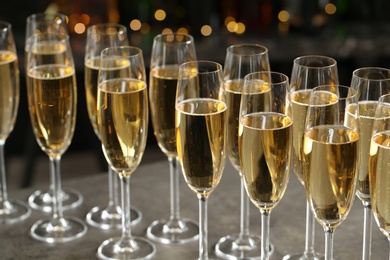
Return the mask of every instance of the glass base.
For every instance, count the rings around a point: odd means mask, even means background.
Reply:
[[[293,253],[295,254],[290,254],[286,255],[281,259],[283,260],[320,260],[324,259],[324,256],[322,254],[314,253]]]
[[[227,235],[229,236],[222,237],[217,243],[215,247],[215,251],[217,256],[225,259],[259,259],[261,256],[261,240],[260,236],[250,235],[245,239],[239,239],[239,235]],[[274,251],[274,247],[271,243],[269,246],[269,255],[272,255]]]
[[[153,241],[164,244],[180,244],[189,242],[197,240],[199,237],[199,228],[198,224],[194,221],[189,219],[181,219],[175,221],[157,220],[152,223],[147,229],[147,237]]]
[[[87,225],[78,218],[70,217],[64,217],[66,218],[54,219],[46,219],[37,221],[31,228],[30,234],[34,239],[48,243],[62,243],[71,241],[82,236],[86,234],[87,230]]]
[[[103,241],[103,242],[99,247],[97,253],[97,257],[100,259],[149,259],[155,255],[156,250],[154,245],[146,239],[138,237],[133,237],[129,240],[125,240],[120,237],[116,238],[111,238],[107,240]]]
[[[53,203],[52,198],[52,190],[44,192],[40,190],[38,190],[31,194],[28,199],[28,202],[31,208],[48,213],[52,212],[52,207]],[[61,194],[62,202],[62,210],[66,210],[71,209],[78,207],[82,203],[83,199],[82,195],[78,191],[71,189],[63,189]]]
[[[122,229],[122,212],[120,206],[109,206],[103,209],[100,207],[95,207],[90,210],[86,216],[86,220],[88,224],[94,227],[106,230],[115,229]],[[132,226],[137,224],[141,221],[142,217],[142,213],[136,207],[131,207],[130,213],[131,219],[131,224]]]
[[[25,219],[30,216],[31,212],[31,210],[27,204],[21,201],[17,200],[9,200],[6,202],[4,202],[4,208],[0,209],[0,224],[11,224],[16,223]]]

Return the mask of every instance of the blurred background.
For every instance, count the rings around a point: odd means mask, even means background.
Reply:
[[[80,160],[75,163],[77,167],[71,169],[75,175],[94,173],[106,170],[106,162],[103,157],[100,144],[92,129],[88,116],[85,101],[83,66],[86,33],[86,29],[93,24],[112,22],[127,26],[131,45],[139,47],[143,50],[146,66],[148,70],[153,37],[158,34],[171,31],[188,33],[194,36],[198,59],[209,59],[223,64],[226,50],[229,45],[240,43],[259,43],[269,48],[269,57],[272,70],[282,72],[290,76],[293,59],[301,55],[316,54],[331,56],[338,61],[340,84],[349,85],[353,69],[365,66],[377,66],[390,68],[390,1],[384,0],[199,0],[192,1],[186,0],[43,0],[36,1],[24,0],[11,0],[1,6],[0,19],[12,24],[17,47],[21,74],[21,93],[18,117],[14,130],[5,145],[6,161],[15,162],[6,164],[7,172],[17,172],[16,186],[30,186],[33,182],[37,169],[37,158],[42,155],[45,159],[44,175],[48,182],[48,159],[40,150],[32,133],[27,107],[24,68],[24,47],[26,18],[33,13],[46,12],[59,12],[67,15],[71,43],[77,71],[78,91],[78,108],[75,134],[71,146],[64,156],[63,164],[72,164],[65,159],[73,155]],[[151,123],[145,155],[148,160],[166,159],[156,146]],[[87,161],[80,154],[90,154]]]

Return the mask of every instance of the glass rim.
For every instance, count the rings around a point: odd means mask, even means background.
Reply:
[[[196,64],[200,65],[204,64],[215,65],[215,69],[213,70],[208,71],[204,72],[201,71],[200,73],[198,70],[198,74],[202,74],[213,73],[220,71],[222,72],[222,68],[223,68],[221,64],[217,62],[208,60],[197,60],[193,61],[190,61],[182,63],[179,67],[179,71],[183,70],[186,67],[195,67],[195,66],[190,66],[192,65],[191,64],[195,65]],[[197,68],[198,67],[200,66],[196,66]]]
[[[243,56],[248,56],[263,55],[268,53],[268,48],[263,45],[254,43],[242,43],[238,44],[235,44],[228,47],[227,47],[226,51],[229,53],[230,53]],[[243,47],[256,47],[260,49],[262,49],[262,51],[257,53],[252,53],[254,52],[248,53],[250,52],[246,53],[236,52],[235,50]]]
[[[389,107],[390,105],[390,93],[386,93],[388,94],[385,94],[381,96],[380,97],[378,100],[378,105],[379,103],[382,104],[389,103]],[[387,100],[389,101],[386,101]]]
[[[130,46],[112,46],[110,47],[104,48],[101,52],[101,57],[105,56],[109,56],[111,51],[122,50],[129,50],[130,52],[128,56],[125,57],[133,57],[137,56],[142,55],[142,49],[138,48],[140,47]]]
[[[271,76],[274,75],[278,75],[280,76],[280,80],[276,82],[272,82],[272,84],[288,84],[289,82],[289,77],[285,74],[280,72],[274,71],[256,71],[258,72],[254,72],[247,74],[244,78],[244,82],[247,81],[251,81],[256,79],[255,75],[267,75]]]
[[[332,67],[337,66],[337,61],[333,58],[328,56],[320,55],[303,55],[305,56],[300,56],[296,58],[293,60],[293,64],[302,67],[317,69],[320,68],[328,68]],[[328,61],[329,63],[328,65],[318,66],[314,66],[308,65],[302,62],[303,60],[312,59],[314,58],[319,59],[320,59],[324,61]]]
[[[320,91],[321,91],[320,89],[335,88],[340,89],[340,88],[352,91],[351,95],[344,97],[337,96],[338,101],[339,100],[343,100],[350,99],[355,97],[357,98],[359,94],[359,91],[356,89],[350,86],[339,84],[328,84],[324,85],[320,85],[315,87],[311,90],[311,94],[312,93],[319,90]]]
[[[54,12],[39,12],[41,13],[36,13],[29,15],[26,19],[27,23],[31,22],[33,20],[37,21],[35,22],[46,23],[47,21],[36,20],[38,19],[36,18],[46,17],[46,16],[59,17],[64,20],[65,24],[66,22],[66,15],[62,13]]]
[[[126,25],[125,27],[124,25],[117,23],[98,23],[100,24],[95,24],[88,27],[87,30],[89,32],[93,30],[93,29],[100,28],[105,28],[114,27],[123,29],[126,33],[127,31]]]
[[[352,74],[352,76],[361,80],[379,81],[383,81],[390,80],[390,69],[385,68],[381,67],[360,67],[362,68],[355,69]],[[361,73],[365,72],[369,72],[367,71],[385,72],[389,75],[388,76],[387,78],[373,78],[361,75]],[[367,75],[366,73],[365,75]]]
[[[153,42],[157,42],[163,44],[189,44],[194,42],[194,40],[193,36],[189,34],[183,33],[171,32],[173,33],[162,33],[157,35],[153,38]],[[184,40],[182,41],[175,41],[178,36],[183,37]],[[171,41],[166,41],[167,36],[168,37],[173,37],[173,40]],[[187,39],[184,39],[185,38]]]
[[[1,30],[8,29],[8,30],[12,28],[12,27],[11,23],[10,23],[6,21],[1,21],[0,19],[0,28]]]

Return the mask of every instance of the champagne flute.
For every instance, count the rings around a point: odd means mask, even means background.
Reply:
[[[368,164],[370,152],[370,145],[372,133],[372,129],[375,117],[375,112],[379,98],[384,94],[390,93],[390,70],[384,68],[372,67],[363,67],[355,70],[352,75],[351,86],[359,91],[359,99],[358,103],[359,107],[359,111],[361,154],[359,168],[359,173],[357,185],[357,197],[362,201],[364,209],[363,247],[362,258],[364,260],[369,260],[371,257],[371,244],[372,222],[372,216],[370,196],[370,192],[369,169]]]
[[[97,124],[97,100],[98,78],[98,74],[100,63],[100,55],[102,50],[108,47],[115,46],[123,46],[128,45],[127,30],[125,26],[118,24],[97,24],[88,28],[87,32],[85,56],[84,62],[85,70],[84,77],[87,108],[90,121],[96,135],[100,140]],[[95,206],[87,213],[86,218],[87,223],[95,227],[103,229],[121,229],[121,211],[118,194],[118,176],[108,164],[108,203],[105,207]],[[133,225],[140,221],[142,216],[141,212],[137,208],[131,207],[131,219]]]
[[[191,35],[173,33],[171,34],[162,34],[158,35],[154,38],[151,57],[149,95],[150,101],[151,117],[154,130],[154,134],[161,149],[168,158],[170,173],[170,215],[169,220],[155,220],[147,229],[147,236],[154,241],[166,244],[177,243],[186,243],[198,239],[199,229],[198,224],[192,220],[180,217],[180,192],[179,187],[180,169],[177,157],[175,130],[175,101],[177,82],[179,70],[179,65],[185,62],[195,60],[196,56],[194,40]]]
[[[13,36],[12,27],[10,23],[4,21],[0,21],[0,96],[0,120],[1,124],[0,131],[0,212],[0,224],[11,224],[25,219],[30,215],[31,211],[29,207],[22,201],[8,199],[6,180],[6,173],[4,155],[4,149],[5,143],[9,135],[13,130],[15,124],[19,102],[19,94],[20,90],[19,81],[19,73],[17,52]]]
[[[237,44],[228,47],[226,55],[223,76],[226,95],[226,100],[228,107],[227,151],[228,158],[236,170],[242,175],[239,161],[238,146],[238,124],[239,110],[241,98],[241,94],[245,76],[250,73],[260,71],[269,71],[270,69],[268,54],[268,49],[262,45],[254,44]],[[217,256],[224,258],[241,258],[250,259],[260,257],[261,253],[260,241],[260,237],[249,232],[249,198],[246,193],[243,180],[244,179],[240,178],[241,182],[240,223],[240,231],[238,235],[228,235],[221,238],[217,243],[215,248]],[[272,247],[269,249],[272,251]]]
[[[58,13],[36,13],[27,17],[26,22],[25,49],[25,65],[26,75],[28,75],[27,57],[30,50],[30,43],[33,35],[44,33],[55,33],[68,34],[66,19],[65,15]],[[37,190],[30,195],[28,199],[28,202],[31,208],[49,213],[52,212],[53,199],[53,195],[52,193],[53,189],[51,186],[50,189],[46,191],[42,190]],[[83,198],[80,192],[70,188],[66,188],[61,191],[60,199],[62,200],[62,205],[64,211],[81,205]],[[47,53],[47,57],[53,57],[53,53]],[[29,82],[28,77],[26,77],[26,85],[28,86]],[[53,49],[51,50],[55,52],[59,50]],[[41,57],[44,57],[43,52]]]
[[[301,152],[303,145],[303,139],[305,126],[304,124],[311,90],[315,87],[321,85],[339,84],[338,76],[337,63],[333,58],[319,55],[300,56],[294,60],[290,84],[290,91],[292,106],[292,114],[294,122],[293,127],[293,148],[292,159],[293,169],[299,181],[304,185]],[[306,200],[306,222],[305,245],[304,252],[288,254],[282,260],[317,260],[323,257],[314,250],[315,224],[315,219]]]
[[[153,256],[155,252],[155,246],[146,239],[132,236],[131,232],[130,183],[130,178],[140,163],[146,146],[148,127],[148,99],[145,69],[142,52],[139,48],[128,46],[107,47],[102,52],[98,80],[97,113],[97,120],[100,137],[105,158],[112,168],[119,176],[121,183],[122,219],[122,237],[111,238],[102,242],[98,249],[98,257],[102,259],[141,259]]]
[[[207,212],[207,201],[209,196],[219,183],[224,169],[226,158],[226,149],[227,107],[225,101],[225,96],[222,79],[222,65],[211,61],[191,61],[182,64],[179,68],[179,77],[177,86],[176,101],[176,137],[178,157],[185,180],[190,189],[195,192],[199,200],[199,259],[204,260],[208,259]]]
[[[47,219],[42,219],[34,223],[30,231],[32,238],[49,243],[59,243],[71,241],[84,235],[88,229],[85,223],[77,218],[63,216],[62,201],[60,198],[61,194],[61,181],[60,164],[61,158],[69,146],[73,137],[76,117],[77,90],[76,83],[75,68],[70,46],[68,35],[59,33],[44,33],[32,35],[27,61],[27,75],[29,83],[27,84],[28,104],[33,131],[37,142],[41,148],[48,156],[50,160],[51,184],[53,197],[52,202],[52,217]]]
[[[390,192],[389,188],[390,182],[390,169],[388,161],[390,154],[390,94],[385,94],[379,98],[379,101],[376,110],[370,146],[369,169],[370,189],[370,193],[372,208],[376,222],[380,230],[387,238],[390,244],[390,209],[389,211]],[[389,260],[390,258],[390,246],[389,248]]]
[[[360,154],[360,141],[358,109],[358,91],[349,87],[338,85],[318,86],[312,90],[306,116],[304,139],[302,152],[302,164],[306,195],[313,213],[317,221],[323,226],[325,234],[325,260],[333,260],[333,238],[335,229],[345,220],[352,206],[355,196]]]
[[[289,179],[292,142],[292,130],[291,105],[288,99],[288,91],[289,85],[287,76],[277,72],[264,71],[251,73],[245,76],[239,113],[239,128],[238,132],[239,154],[242,175],[247,193],[252,203],[259,208],[261,215],[261,259],[268,260],[270,255],[269,248],[269,237],[270,215],[273,208],[275,208],[284,195]]]

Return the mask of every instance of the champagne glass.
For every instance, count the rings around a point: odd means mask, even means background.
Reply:
[[[155,246],[146,239],[132,236],[131,232],[130,183],[130,178],[140,163],[146,146],[148,127],[148,99],[145,69],[142,52],[139,48],[128,46],[118,46],[105,48],[101,53],[101,61],[98,79],[97,114],[97,120],[99,132],[105,158],[112,168],[119,176],[121,183],[122,219],[122,236],[105,240],[98,248],[98,257],[102,259],[138,259],[152,257],[155,252]]]
[[[53,197],[52,202],[52,218],[42,219],[32,225],[30,232],[33,238],[49,243],[59,243],[71,241],[84,235],[87,230],[85,223],[77,218],[63,216],[62,201],[60,198],[61,194],[61,181],[60,164],[61,158],[69,146],[72,140],[74,132],[76,117],[77,90],[76,83],[75,68],[70,46],[68,35],[59,33],[45,33],[32,35],[27,61],[27,75],[29,83],[27,84],[28,104],[33,131],[37,142],[41,148],[48,156],[50,160],[51,184]]]
[[[242,175],[239,161],[238,146],[238,122],[242,88],[244,83],[244,77],[250,73],[260,71],[269,71],[270,69],[268,54],[268,49],[262,45],[254,44],[238,44],[227,47],[223,76],[226,95],[226,100],[228,107],[227,151],[228,158],[236,170]],[[245,190],[243,179],[241,178],[240,209],[240,231],[238,235],[228,235],[221,238],[217,243],[215,248],[217,256],[224,258],[241,258],[250,259],[260,257],[261,253],[260,241],[260,237],[249,232],[249,208],[250,202]]]
[[[185,180],[190,189],[195,192],[199,200],[199,259],[204,260],[208,259],[207,212],[207,205],[208,197],[219,183],[224,169],[226,157],[227,106],[225,102],[225,96],[222,79],[222,65],[211,61],[191,61],[182,64],[179,68],[179,77],[177,86],[176,103],[176,137],[178,157]]]
[[[359,173],[357,185],[357,197],[362,201],[364,209],[363,247],[362,258],[364,260],[369,260],[371,257],[371,244],[372,222],[372,217],[370,195],[369,169],[368,165],[370,150],[370,145],[372,133],[372,129],[375,117],[375,112],[379,98],[384,94],[390,93],[390,70],[384,68],[372,67],[363,67],[355,70],[352,75],[351,86],[359,91],[359,99],[358,103],[359,107],[361,155],[359,167]]]
[[[13,130],[16,119],[19,102],[19,94],[20,90],[19,81],[19,73],[17,53],[13,36],[12,27],[8,22],[0,21],[0,96],[0,120],[1,124],[0,131],[0,212],[0,224],[9,224],[17,222],[27,218],[31,212],[30,208],[22,201],[8,199],[6,180],[6,173],[4,155],[4,149],[5,143],[9,135]]]
[[[370,195],[371,199],[372,209],[377,224],[382,233],[386,236],[390,244],[390,209],[389,211],[390,192],[389,188],[390,182],[390,169],[388,161],[390,154],[390,94],[385,94],[379,98],[374,121],[369,153],[370,153],[369,162]],[[390,258],[390,246],[389,248],[389,260]]]
[[[97,100],[98,78],[98,74],[100,63],[100,55],[102,50],[108,47],[115,46],[123,46],[128,45],[127,30],[125,26],[118,24],[97,24],[88,28],[87,32],[85,56],[84,62],[85,68],[84,77],[87,108],[90,121],[97,137],[100,138],[97,126]],[[103,229],[121,229],[121,211],[118,194],[118,176],[108,164],[108,204],[105,206],[95,206],[87,213],[86,218],[87,223],[95,227]],[[131,219],[133,225],[139,222],[142,216],[141,212],[132,206],[131,211]]]
[[[292,130],[291,105],[288,99],[288,94],[289,84],[287,75],[276,72],[263,71],[251,73],[245,76],[239,113],[239,128],[238,132],[239,154],[242,175],[247,193],[252,203],[259,208],[261,215],[261,259],[268,260],[270,255],[269,248],[269,237],[270,215],[273,208],[275,208],[284,195],[289,179],[292,142]]]
[[[199,229],[198,224],[192,220],[180,217],[180,192],[179,187],[180,169],[177,157],[175,130],[175,101],[176,91],[179,69],[179,65],[185,62],[196,60],[195,46],[193,37],[189,35],[172,33],[173,34],[162,34],[158,35],[154,38],[151,57],[150,76],[150,90],[149,95],[150,101],[151,117],[154,130],[154,134],[161,149],[168,158],[170,173],[170,216],[168,220],[156,220],[147,228],[147,236],[154,241],[166,244],[177,243],[186,243],[198,239]]]
[[[337,63],[333,58],[319,55],[300,56],[294,60],[290,83],[290,91],[292,106],[292,114],[294,122],[293,127],[293,148],[292,159],[293,169],[299,181],[304,185],[301,152],[303,145],[303,139],[305,126],[304,124],[311,90],[315,87],[321,85],[339,84],[338,76]],[[323,257],[314,250],[315,224],[315,220],[307,200],[306,205],[306,222],[305,245],[304,252],[294,253],[284,256],[283,260],[316,260]]]
[[[55,33],[68,34],[66,19],[65,15],[58,13],[36,13],[27,17],[26,24],[25,47],[25,65],[26,75],[28,75],[27,57],[30,50],[30,43],[33,35],[44,33]],[[28,199],[28,202],[31,208],[49,213],[52,212],[53,198],[53,186],[48,190],[37,190],[30,195]],[[60,199],[62,200],[62,205],[64,211],[81,205],[83,198],[80,192],[70,188],[66,188],[61,191]],[[46,57],[53,57],[53,54],[48,53]],[[29,85],[28,77],[26,77],[26,85]],[[52,49],[55,53],[58,50]],[[53,181],[49,182],[53,184]]]
[[[333,260],[333,243],[334,231],[346,218],[352,206],[355,196],[360,154],[360,141],[358,109],[358,91],[349,87],[338,85],[327,85],[313,88],[310,98],[305,125],[304,139],[302,152],[302,164],[306,195],[313,213],[317,221],[323,226],[325,234],[325,260]]]

